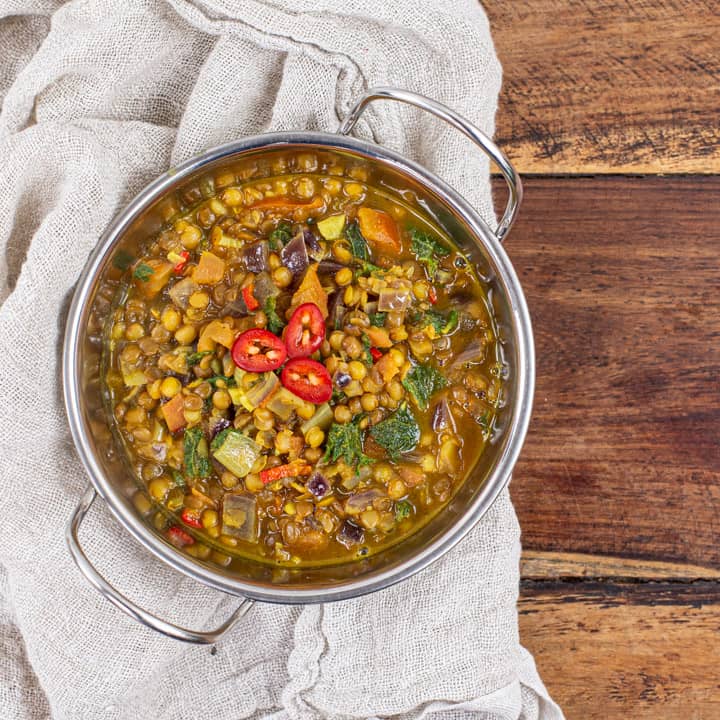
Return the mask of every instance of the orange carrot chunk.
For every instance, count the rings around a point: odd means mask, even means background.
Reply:
[[[363,236],[374,249],[388,254],[400,252],[401,248],[400,234],[396,223],[386,212],[366,207],[360,207],[357,214],[360,230]]]

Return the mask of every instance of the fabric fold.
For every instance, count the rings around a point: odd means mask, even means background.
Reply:
[[[471,535],[440,561],[406,582],[363,598],[322,606],[297,607],[259,604],[214,648],[188,646],[163,638],[126,617],[97,594],[74,568],[64,542],[64,527],[87,482],[72,445],[62,403],[60,359],[65,317],[72,291],[89,253],[114,215],[152,178],[208,147],[252,134],[282,130],[333,131],[364,89],[381,83],[407,88],[442,101],[492,134],[501,74],[484,12],[474,0],[377,4],[368,0],[267,0],[126,0],[72,0],[65,2],[0,0],[0,37],[13,39],[0,76],[0,321],[0,479],[6,504],[0,535],[0,703],[7,720],[156,720],[267,718],[302,720],[353,718],[481,718],[551,720],[562,717],[537,676],[532,658],[519,645],[517,618],[519,527],[506,490]],[[135,543],[99,501],[81,531],[90,557],[117,587],[151,611],[190,626],[209,627],[225,618],[237,602],[173,571]],[[356,132],[422,163],[448,181],[493,223],[488,160],[456,131],[427,114],[394,102],[372,103]]]

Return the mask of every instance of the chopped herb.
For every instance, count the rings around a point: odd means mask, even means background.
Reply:
[[[206,439],[200,427],[195,427],[184,430],[184,464],[185,476],[189,478],[204,478],[209,476],[211,471],[211,466],[208,454],[208,448]]]
[[[352,223],[345,228],[345,235],[350,245],[352,253],[355,257],[362,261],[368,261],[370,256],[368,247],[366,242],[360,231],[359,227],[357,223]]]
[[[342,402],[346,399],[346,394],[342,391],[334,388],[330,401],[331,404],[336,404]]]
[[[208,355],[212,355],[213,351],[209,350],[205,351],[189,353],[186,357],[188,368],[198,364],[202,358]]]
[[[183,490],[187,490],[187,484],[185,479],[181,473],[173,468],[172,473],[173,481],[176,487],[178,487]]]
[[[433,278],[438,268],[438,258],[447,257],[451,251],[438,240],[426,232],[421,231],[416,228],[410,228],[411,242],[411,250],[418,261],[426,265],[429,276]]]
[[[154,273],[153,268],[148,265],[144,263],[139,263],[135,268],[133,273],[133,277],[143,282],[147,282]]]
[[[428,408],[430,398],[434,392],[445,387],[447,382],[443,375],[436,369],[429,365],[420,364],[413,367],[406,375],[402,382],[403,386],[411,393],[419,409],[424,410]]]
[[[374,361],[373,356],[371,350],[372,345],[370,340],[366,333],[362,333],[362,340],[364,356],[364,361],[367,366],[372,366]]]
[[[403,403],[396,411],[387,418],[371,428],[370,433],[375,442],[385,449],[391,459],[397,460],[400,454],[412,451],[416,447],[420,437],[420,429],[414,415],[406,403]]]
[[[479,425],[486,433],[489,429],[489,419],[487,413],[484,413],[474,418]]]
[[[278,336],[285,326],[285,324],[276,311],[276,296],[269,296],[264,304],[263,309],[267,317],[267,329]]]
[[[282,222],[278,225],[276,229],[272,231],[269,237],[269,245],[271,250],[278,251],[282,249],[292,238],[292,229],[290,224]]]
[[[228,377],[224,375],[214,375],[214,376],[204,379],[204,382],[208,382],[210,384],[215,388],[218,382],[222,380],[226,383],[226,387],[235,387],[237,383],[234,377]]]
[[[328,433],[325,453],[323,460],[327,462],[335,462],[341,458],[349,465],[356,468],[373,462],[371,458],[367,457],[363,452],[362,437],[359,427],[359,423],[363,416],[359,414],[352,422],[344,424],[333,423]]]
[[[377,327],[384,327],[384,325],[387,314],[386,312],[377,312],[370,315],[370,325]]]
[[[395,517],[397,522],[401,522],[410,516],[413,508],[409,501],[404,500],[397,503],[395,507]]]
[[[211,444],[211,451],[215,451],[222,445],[226,438],[228,434],[232,431],[232,427],[227,427],[218,433],[212,441]]]
[[[446,315],[439,311],[431,309],[418,317],[418,322],[425,326],[429,324],[433,326],[438,335],[446,335],[451,333],[458,327],[459,317],[457,310],[452,310]]]
[[[122,271],[125,271],[134,261],[134,256],[125,250],[120,248],[115,254],[112,262],[113,266],[117,268]]]

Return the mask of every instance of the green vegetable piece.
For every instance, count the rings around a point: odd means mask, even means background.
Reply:
[[[400,454],[409,452],[415,449],[420,438],[420,429],[414,415],[406,403],[402,403],[400,407],[387,418],[371,428],[370,434],[377,444],[384,448],[392,460],[397,460]]]
[[[153,268],[148,265],[144,263],[139,263],[135,268],[133,273],[133,277],[143,282],[147,282],[154,273]]]
[[[271,250],[278,251],[288,243],[292,238],[292,229],[289,223],[280,222],[276,229],[272,231],[269,237],[269,245]]]
[[[370,315],[370,325],[377,327],[384,327],[384,325],[387,314],[386,312],[377,312]]]
[[[326,218],[317,222],[317,227],[322,236],[327,240],[334,240],[341,237],[346,222],[346,218],[344,214],[337,214]]]
[[[345,235],[350,245],[353,255],[357,258],[363,261],[368,261],[370,256],[367,243],[361,233],[357,223],[353,223],[348,225],[345,231]]]
[[[300,430],[303,435],[307,434],[308,431],[314,427],[318,427],[324,430],[330,425],[333,419],[333,410],[327,402],[319,406],[312,417],[301,424]]]
[[[373,365],[373,357],[370,351],[370,349],[372,346],[371,342],[367,334],[363,333],[361,338],[363,346],[364,356],[364,363],[370,367]]]
[[[210,350],[205,351],[189,353],[186,357],[188,368],[198,364],[202,358],[208,355],[212,355],[214,351]]]
[[[201,427],[194,427],[185,430],[184,435],[184,463],[185,477],[190,478],[204,478],[209,476],[211,471],[211,466],[208,454],[208,448],[206,440]]]
[[[424,410],[428,408],[430,398],[434,392],[445,387],[447,382],[444,376],[436,369],[429,365],[420,364],[413,367],[406,375],[402,382],[407,391],[412,395],[419,409]]]
[[[173,482],[175,486],[183,490],[187,490],[187,483],[185,479],[182,474],[178,471],[174,469],[172,471]]]
[[[217,383],[221,380],[225,382],[227,388],[231,388],[236,385],[236,381],[234,377],[230,377],[223,375],[215,375],[208,378],[203,379],[204,382],[208,382],[213,388],[217,388]]]
[[[411,251],[415,256],[418,261],[426,265],[430,277],[433,278],[438,268],[438,258],[447,257],[451,251],[438,240],[429,234],[416,228],[410,228],[411,242]]]
[[[276,299],[275,295],[267,298],[265,303],[263,309],[267,317],[267,329],[278,336],[285,326],[285,324],[276,311]]]
[[[437,334],[442,335],[446,335],[451,333],[458,327],[459,317],[457,310],[452,310],[446,315],[437,310],[431,309],[426,312],[420,319],[424,326],[429,324],[433,326]]]
[[[232,428],[226,428],[217,435],[212,444],[213,457],[235,475],[241,478],[246,476],[262,453],[262,448],[251,439],[242,433]]]
[[[328,433],[326,445],[326,452],[323,458],[324,462],[335,462],[341,458],[349,465],[355,467],[369,464],[374,461],[364,454],[361,432],[358,425],[363,416],[361,415],[354,418],[352,422],[344,424],[333,423]]]
[[[395,514],[396,522],[401,522],[410,516],[412,512],[413,507],[409,501],[404,500],[397,503],[395,507]]]
[[[112,261],[113,266],[124,272],[135,261],[135,257],[127,251],[123,249],[119,249],[115,254]]]

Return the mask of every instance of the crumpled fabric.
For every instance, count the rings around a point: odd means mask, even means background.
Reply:
[[[519,644],[516,606],[520,539],[518,523],[506,490],[468,538],[429,569],[394,587],[353,601],[300,607],[260,604],[212,649],[171,641],[135,623],[98,595],[75,569],[64,543],[64,527],[88,481],[74,451],[62,403],[60,358],[66,310],[85,261],[109,221],[146,183],[171,166],[211,146],[243,136],[273,130],[333,130],[364,89],[378,84],[404,87],[441,100],[492,133],[501,75],[486,17],[476,0],[413,1],[327,0],[124,0],[0,0],[0,252],[0,479],[4,506],[0,532],[0,711],[6,720],[157,720],[265,718],[303,720],[346,718],[553,720],[563,716],[545,690],[530,655]],[[139,603],[162,616],[200,629],[220,623],[238,602],[171,570],[132,540],[100,503],[96,503],[81,532],[86,551],[106,577]],[[451,183],[493,224],[488,162],[470,143],[440,121],[411,108],[388,102],[372,104],[356,132],[419,161]]]

